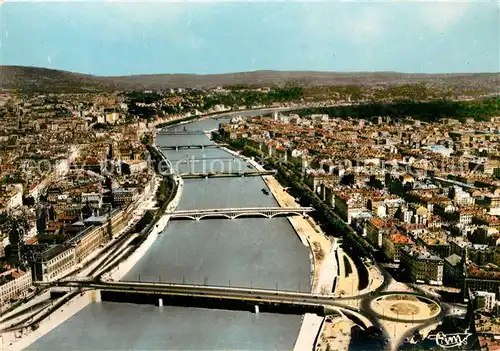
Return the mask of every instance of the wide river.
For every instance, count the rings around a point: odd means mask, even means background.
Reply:
[[[246,286],[306,291],[310,290],[310,268],[309,251],[301,242],[286,218],[252,218],[235,220],[219,219],[196,221],[172,221],[143,257],[126,276],[123,280],[201,283],[217,285]],[[288,350],[293,348],[301,323],[301,316],[262,313],[257,315],[249,312],[176,307],[167,306],[162,307],[104,302],[91,304],[28,347],[33,350],[123,350],[127,349],[154,350]],[[268,206],[278,206],[272,195],[265,195],[260,189],[267,187],[260,177],[238,178],[185,180],[184,189],[178,209],[189,209]],[[241,160],[233,157],[225,151],[215,148],[202,150],[169,150],[164,153],[179,171],[184,172],[207,170],[242,170],[250,168]],[[198,135],[183,136],[158,136],[157,145],[162,146],[211,143],[207,137]],[[212,130],[225,119],[209,119],[185,125],[188,130]],[[181,130],[184,126],[170,128]]]

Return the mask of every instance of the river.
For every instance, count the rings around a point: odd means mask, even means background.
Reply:
[[[123,280],[175,282],[271,288],[277,287],[281,290],[310,291],[310,270],[309,251],[301,242],[286,218],[248,218],[235,220],[221,219],[194,221],[171,221],[153,245]],[[161,307],[112,303],[105,302],[90,305],[31,345],[28,349],[61,350],[73,349],[88,350],[146,349],[151,350],[213,350],[226,349],[249,350],[288,350],[293,348],[301,323],[301,316],[261,313],[257,315],[249,312],[173,307],[169,306]],[[268,206],[278,206],[272,195],[265,195],[260,189],[267,187],[260,177],[236,178],[187,179],[178,209]],[[182,173],[214,166],[218,170],[251,169],[243,161],[220,149],[163,151]],[[197,135],[159,136],[156,143],[160,146],[185,145],[195,143],[209,144],[208,137]],[[172,129],[207,130],[214,129],[223,120],[208,119],[176,127]]]

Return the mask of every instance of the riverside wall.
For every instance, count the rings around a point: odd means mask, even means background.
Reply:
[[[111,271],[103,276],[103,280],[109,279],[110,280],[121,280],[144,255],[154,243],[160,233],[164,231],[169,221],[170,217],[168,213],[174,210],[178,205],[182,195],[184,183],[180,176],[173,176],[177,185],[177,191],[174,198],[167,207],[166,211],[167,213],[163,214],[148,235],[146,240],[136,249],[128,259],[121,263]]]
[[[0,338],[0,350],[19,351],[28,347],[37,340],[80,311],[90,303],[90,290],[78,295],[69,301],[63,306],[52,313],[39,324],[39,328],[30,332],[13,332],[3,333]]]
[[[324,317],[316,315],[317,314],[306,313],[303,318],[302,325],[300,331],[293,349],[295,351],[309,350],[313,350],[316,340],[317,336],[320,332],[324,321]]]
[[[327,287],[326,291],[331,292],[335,277],[330,276],[336,267],[335,260],[331,258],[336,248],[335,244],[327,253],[327,259],[322,262],[317,262],[313,251],[313,247],[306,233],[299,223],[293,217],[288,219],[296,234],[303,244],[309,248],[310,266],[311,273],[310,277],[311,285],[311,291],[314,293],[323,293],[321,288]],[[294,346],[294,350],[314,349],[315,343],[323,324],[324,318],[313,314],[307,314],[303,317],[300,330]],[[236,152],[225,147],[220,147],[225,151],[244,160],[257,170],[264,170],[264,168],[253,159]],[[275,188],[269,184],[267,179],[274,176],[262,176],[263,180],[270,189],[273,196],[277,203],[282,207],[282,202],[279,198]],[[311,230],[315,230],[314,225],[308,221]]]
[[[173,199],[167,206],[166,213],[162,215],[152,229],[147,235],[147,239],[123,262],[119,264],[112,270],[103,276],[103,280],[121,280],[144,255],[154,243],[160,233],[164,231],[170,219],[170,215],[168,213],[176,209],[180,201],[183,192],[184,182],[180,175],[173,175],[177,188],[176,194]],[[155,144],[154,147],[158,153],[162,156],[163,160],[167,161],[166,157]]]

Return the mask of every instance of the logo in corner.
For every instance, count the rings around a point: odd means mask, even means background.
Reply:
[[[437,345],[443,348],[453,348],[467,345],[467,342],[470,335],[473,335],[470,333],[445,334],[442,332],[437,333],[437,334],[429,336],[429,340],[435,340]]]

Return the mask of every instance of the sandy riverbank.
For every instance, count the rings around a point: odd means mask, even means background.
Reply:
[[[319,293],[323,291],[331,292],[331,290],[335,276],[336,268],[334,260],[328,259],[333,249],[336,248],[334,241],[325,236],[320,227],[309,217],[294,216],[288,218],[290,223],[299,237],[303,244],[310,247],[312,258],[312,291]],[[274,176],[267,175],[262,177],[275,199],[281,207],[299,207],[295,200],[281,185]],[[253,160],[227,148],[221,146],[221,149],[246,161],[257,170],[264,170],[263,167]],[[331,274],[319,274],[323,270],[326,272],[331,272]]]
[[[326,236],[318,225],[308,216],[304,217],[296,216],[287,218],[303,244],[310,248],[311,271],[311,292],[321,294],[331,294],[337,271],[337,262],[335,252],[338,247],[337,243]],[[316,337],[319,333],[323,321],[323,317],[310,314],[306,314],[303,318],[302,324],[296,342],[294,346],[294,350],[314,349]],[[270,190],[275,199],[281,207],[300,207],[295,200],[281,185],[274,176],[261,176]],[[228,152],[245,160],[257,170],[263,170],[263,167],[252,159],[243,156],[238,153],[221,146],[224,151]]]
[[[319,334],[317,342],[315,346],[315,351],[323,351],[330,350],[345,351],[349,350],[350,339],[350,329],[356,324],[343,316],[335,318],[328,317],[327,316]]]
[[[312,268],[312,280],[311,289],[313,293],[324,294],[331,294],[333,285],[337,270],[337,265],[335,253],[337,246],[335,241],[330,241],[324,234],[318,225],[309,217],[303,217],[295,216],[289,218],[290,223],[303,242],[307,242],[310,248]],[[314,349],[314,344],[323,322],[323,318],[315,315],[306,314],[303,319],[300,331],[293,350]],[[279,204],[283,207],[294,207],[298,206],[292,196],[286,192],[279,182],[272,176],[263,176],[264,180]]]

